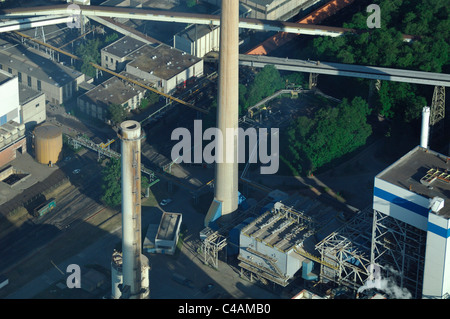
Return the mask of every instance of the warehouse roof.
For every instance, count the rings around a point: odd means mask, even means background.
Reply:
[[[0,40],[0,63],[4,70],[10,67],[25,75],[25,74],[47,83],[57,86],[63,86],[84,75],[82,73],[58,63],[52,61],[40,55],[35,53],[31,50],[19,45],[13,45],[5,41]],[[25,82],[26,78],[21,80]]]
[[[19,101],[20,105],[23,105],[39,96],[43,95],[45,93],[37,91],[27,86],[20,83],[19,84]]]
[[[151,74],[161,79],[168,80],[202,60],[186,53],[182,51],[164,44],[160,44],[156,48],[149,45],[144,46],[129,56],[132,60],[128,65],[130,66]]]
[[[444,198],[444,207],[438,214],[450,219],[450,157],[441,154],[431,150],[426,150],[418,146],[405,155],[378,175],[376,177],[430,199],[436,197]],[[431,179],[424,178],[428,176]]]
[[[120,39],[114,42],[102,49],[102,51],[109,53],[116,56],[120,58],[123,58],[145,45],[145,43],[129,36],[125,36]]]
[[[132,98],[140,93],[145,91],[145,89],[137,85],[132,84],[126,81],[116,77],[111,77],[111,78],[98,85],[93,89],[87,92],[79,97],[81,99],[90,101],[91,103],[99,105],[122,104],[126,102]],[[142,79],[138,79],[134,76],[125,72],[118,73],[119,74],[138,81],[149,86],[153,86],[153,83]]]
[[[172,213],[164,212],[163,216],[162,216],[161,220],[156,237],[156,239],[161,240],[173,240],[176,238],[174,238],[179,227],[181,222],[181,217],[182,215],[178,213]]]

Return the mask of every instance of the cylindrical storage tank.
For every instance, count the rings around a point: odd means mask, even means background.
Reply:
[[[53,164],[58,162],[62,155],[62,148],[63,144],[62,135],[62,130],[58,127],[54,125],[45,123],[41,125],[34,130],[34,139],[35,155],[36,159],[39,163],[47,165],[51,163]]]

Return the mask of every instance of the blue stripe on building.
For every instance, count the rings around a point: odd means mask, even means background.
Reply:
[[[441,237],[445,238],[449,238],[450,236],[450,229],[446,229],[437,225],[428,222],[428,231],[433,233]]]
[[[379,188],[375,187],[374,190],[374,196],[378,197],[389,202],[408,210],[415,213],[428,219],[429,208],[424,207],[390,193]],[[427,230],[435,234],[444,238],[450,238],[450,229],[446,229],[437,225],[428,222],[428,228]]]
[[[405,209],[409,210],[422,216],[428,218],[428,208],[417,204],[405,199],[392,194],[379,188],[375,187],[374,190],[374,196],[378,197],[392,203]]]

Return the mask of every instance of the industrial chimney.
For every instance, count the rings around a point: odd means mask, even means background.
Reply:
[[[428,148],[429,138],[429,133],[430,113],[430,107],[423,107],[422,114],[422,123],[421,132],[420,145],[421,147],[426,149]]]
[[[119,136],[121,139],[121,152],[122,206],[122,267],[123,282],[121,288],[122,293],[121,298],[141,299],[148,297],[149,292],[148,275],[149,269],[148,260],[145,256],[141,254],[141,127],[138,121],[124,121],[120,126]]]
[[[238,125],[238,93],[239,71],[239,1],[235,0],[222,0],[220,28],[219,71],[218,101],[217,116],[217,127],[222,133],[223,137],[222,160],[217,161],[215,169],[215,192],[214,199],[205,218],[205,226],[222,216],[233,213],[238,207],[238,165],[237,156],[238,138],[236,134],[227,137],[227,129],[237,133]],[[231,158],[235,160],[232,162],[226,161]]]

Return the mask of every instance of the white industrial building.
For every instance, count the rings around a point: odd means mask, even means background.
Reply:
[[[176,48],[199,58],[203,58],[208,53],[212,51],[219,51],[220,27],[212,25],[202,25],[192,24],[187,27],[173,36],[173,46]],[[240,17],[246,18],[250,14],[251,10],[240,4]],[[220,10],[213,14],[220,15]]]
[[[0,70],[0,94],[2,101],[2,106],[0,110],[0,126],[12,120],[20,124],[20,113],[19,94],[18,87],[19,83],[17,78],[4,71]]]
[[[162,216],[159,224],[151,224],[148,226],[147,233],[143,245],[143,249],[148,253],[157,253],[173,255],[176,251],[176,247],[179,237],[180,229],[182,221],[182,214],[178,213],[174,213],[164,212]]]
[[[296,195],[280,202],[274,203],[272,209],[266,206],[265,213],[241,229],[239,241],[239,253],[238,257],[241,274],[250,278],[250,280],[256,279],[265,282],[269,281],[285,287],[293,280],[298,271],[302,269],[302,278],[306,280],[317,280],[317,274],[311,273],[315,262],[319,262],[317,269],[320,265],[320,260],[317,256],[314,246],[316,242],[341,226],[342,222],[337,217],[341,212],[317,200],[307,197]]]
[[[374,184],[374,200],[373,204],[374,214],[372,246],[373,262],[385,270],[390,267],[400,274],[398,284],[403,288],[408,289],[414,298],[444,298],[449,297],[450,291],[450,177],[450,157],[438,153],[428,149],[418,146],[376,176]]]
[[[133,60],[126,65],[126,72],[142,79],[155,83],[155,88],[164,93],[169,94],[181,86],[185,86],[188,79],[195,77],[199,77],[203,75],[203,60],[179,50],[164,44],[160,44],[155,47],[148,45],[142,47],[128,56]]]
[[[219,51],[220,29],[218,26],[202,25],[191,25],[191,26],[180,32],[174,35],[174,47],[187,53],[197,57],[201,58],[211,51]]]
[[[37,125],[44,122],[46,119],[46,103],[45,94],[42,92],[38,92],[27,86],[19,83],[19,91],[20,113],[20,123],[24,124],[27,130],[31,130]]]
[[[147,90],[137,85],[116,77],[112,77],[85,93],[81,95],[77,98],[77,107],[84,113],[92,117],[103,121],[107,121],[109,105],[118,104],[124,107],[128,111],[136,109],[140,105],[141,101],[144,97]],[[142,79],[138,79],[132,75],[125,72],[121,72],[118,74],[134,80],[138,80],[144,84],[149,85],[153,85],[153,83]]]
[[[101,49],[101,66],[116,72],[119,72],[125,69],[126,63],[131,60],[129,57],[131,53],[133,53],[141,48],[145,43],[129,36],[125,36],[116,41]]]

